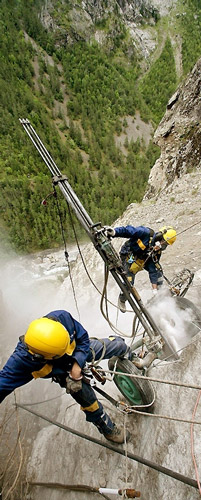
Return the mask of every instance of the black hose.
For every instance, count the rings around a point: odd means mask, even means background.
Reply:
[[[172,470],[157,464],[156,463],[122,449],[116,447],[107,443],[105,443],[95,438],[93,438],[85,434],[75,430],[43,415],[35,411],[31,410],[24,406],[17,403],[16,406],[20,408],[24,409],[29,412],[36,416],[45,420],[52,424],[57,426],[69,432],[82,438],[95,443],[103,447],[111,450],[119,454],[127,457],[131,459],[158,471],[179,481],[183,483],[198,489],[198,485],[197,481],[193,479],[176,472]]]

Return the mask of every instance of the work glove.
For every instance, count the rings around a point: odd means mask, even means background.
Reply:
[[[106,226],[104,227],[105,231],[107,237],[114,237],[115,235],[115,229],[113,229],[113,228],[109,226]]]
[[[154,250],[157,251],[161,249],[162,247],[161,248],[161,243],[158,241],[156,241],[154,246]]]
[[[82,388],[82,376],[78,379],[74,379],[69,375],[66,379],[66,393],[72,393],[80,391]]]

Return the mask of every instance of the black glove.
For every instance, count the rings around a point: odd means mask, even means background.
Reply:
[[[115,235],[115,229],[113,229],[113,228],[109,226],[106,226],[104,227],[105,231],[107,237],[114,237]]]
[[[74,379],[69,375],[66,379],[66,393],[72,393],[80,391],[82,388],[82,376],[78,379]]]

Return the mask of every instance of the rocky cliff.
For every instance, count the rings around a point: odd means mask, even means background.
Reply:
[[[160,17],[168,15],[171,9],[177,5],[178,0],[169,0],[165,2],[158,0],[125,0],[118,0],[117,2],[113,0],[86,0],[78,3],[70,2],[66,5],[62,2],[58,2],[55,0],[46,0],[42,8],[40,16],[42,23],[46,29],[54,32],[57,46],[64,45],[72,43],[77,40],[84,40],[90,42],[95,40],[109,50],[113,48],[114,39],[119,36],[122,41],[122,35],[125,36],[126,30],[130,40],[128,43],[130,55],[136,50],[144,57],[147,58],[157,46],[157,33],[152,31],[151,29]]]
[[[148,183],[148,189],[145,196],[145,200],[160,195],[161,191],[169,187],[186,173],[193,171],[200,171],[201,167],[201,101],[200,97],[201,89],[201,59],[200,59],[187,79],[178,89],[168,103],[166,112],[157,129],[154,136],[154,141],[161,149],[161,155],[152,169]]]
[[[197,490],[134,461],[124,458],[54,426],[50,425],[39,432],[27,468],[28,481],[91,485],[95,487],[122,488],[126,485],[141,491],[141,500],[184,500],[195,500],[199,497]],[[173,184],[171,194],[165,191],[157,199],[145,200],[140,204],[131,204],[114,225],[124,225],[129,223],[135,225],[144,224],[157,229],[166,224],[173,224],[179,234],[176,243],[163,254],[162,263],[165,275],[170,279],[185,267],[190,268],[195,274],[194,283],[187,294],[188,298],[200,307],[201,272],[200,262],[201,256],[201,216],[200,197],[201,181],[199,172],[184,175]],[[131,433],[131,438],[127,448],[128,452],[138,455],[191,478],[195,479],[195,471],[191,455],[190,423],[172,421],[165,417],[170,417],[191,420],[198,393],[193,389],[155,383],[156,399],[154,413],[164,415],[165,419],[136,415],[124,416],[100,396],[101,401],[111,416],[120,425],[126,425]],[[171,298],[171,302],[158,303],[156,309],[151,311],[155,319],[160,318],[164,319],[163,328],[168,323],[175,342],[186,341],[191,344],[182,353],[178,361],[160,362],[149,370],[149,375],[156,378],[189,384],[200,384],[200,333],[198,327],[197,334],[192,341],[186,332],[183,318]],[[92,336],[100,337],[111,333],[109,326],[100,313],[100,296],[87,278],[79,257],[73,269],[73,281],[80,286],[75,288],[81,320]],[[53,410],[47,404],[36,408],[51,418],[57,404],[57,420],[63,424],[85,433],[91,437],[100,438],[95,428],[85,422],[83,414],[66,394],[56,400]],[[90,242],[83,250],[83,255],[89,274],[101,292],[104,281],[103,262]],[[67,278],[55,298],[55,306],[69,308],[76,318],[77,314],[69,278]],[[123,332],[129,336],[131,329],[131,313],[117,315],[116,308],[109,305],[109,319]],[[65,491],[34,486],[31,490],[31,499],[35,500],[42,490],[44,500],[60,500],[66,497]],[[136,287],[145,302],[151,295],[147,272],[142,272],[136,276]],[[201,476],[200,445],[199,426],[195,424],[193,433],[196,459]],[[110,278],[108,290],[108,297],[115,306],[117,304],[118,288]],[[109,381],[104,389],[112,395],[118,397],[118,391]],[[88,500],[89,494],[76,492],[77,500]],[[201,410],[198,405],[195,421],[201,421]],[[114,246],[118,250],[123,241],[114,239]],[[68,492],[68,500],[74,500],[75,492]],[[50,459],[54,442],[54,460]],[[108,496],[112,500],[118,496]],[[37,401],[37,393],[33,401]]]

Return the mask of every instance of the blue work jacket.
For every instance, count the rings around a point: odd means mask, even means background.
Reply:
[[[90,350],[90,346],[89,337],[87,332],[80,323],[73,318],[70,313],[64,310],[57,310],[49,313],[44,317],[54,317],[68,330],[70,337],[70,343],[75,342],[75,348],[71,356],[66,354],[60,358],[49,360],[38,359],[28,351],[26,346],[20,339],[14,351],[3,368],[0,372],[0,402],[10,393],[17,388],[27,383],[33,379],[40,377],[45,378],[67,373],[71,369],[73,362],[72,360],[76,360],[80,367],[83,368]]]
[[[155,237],[155,233],[150,228],[142,226],[135,227],[130,225],[123,227],[119,227],[115,228],[115,237],[130,238],[122,247],[120,251],[120,255],[126,255],[130,253],[140,258],[145,256],[150,244]]]

